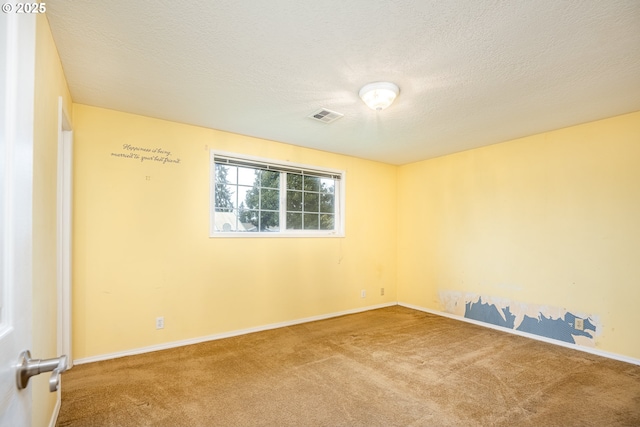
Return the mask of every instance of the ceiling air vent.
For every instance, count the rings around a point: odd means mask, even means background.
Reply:
[[[343,114],[323,108],[320,109],[308,116],[308,117],[314,120],[322,122],[327,124],[332,122],[344,116]]]

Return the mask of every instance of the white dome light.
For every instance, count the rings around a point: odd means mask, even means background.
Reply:
[[[376,82],[365,85],[359,92],[359,95],[366,105],[372,109],[378,111],[385,109],[392,104],[399,92],[398,86],[389,82]]]

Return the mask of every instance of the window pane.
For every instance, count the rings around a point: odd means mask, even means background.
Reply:
[[[234,206],[235,197],[235,193],[236,185],[229,185],[219,184],[215,186],[215,208],[227,208],[232,209]]]
[[[236,188],[238,195],[237,199],[238,207],[241,208],[247,208],[247,193],[253,189],[253,187],[239,186]]]
[[[319,227],[319,215],[317,214],[306,214],[305,212],[304,217],[304,227],[302,227],[306,230],[317,230]]]
[[[304,176],[304,190],[307,191],[319,191],[320,185],[320,178],[318,177],[308,176]]]
[[[335,222],[334,215],[326,214],[321,214],[320,217],[320,229],[323,230],[332,230],[336,227],[334,226]]]
[[[298,190],[302,190],[302,186],[303,176],[298,174],[287,173],[287,189]]]
[[[302,211],[302,192],[298,191],[287,191],[287,211]]]
[[[246,210],[240,210],[238,217],[239,219],[239,230],[244,231],[258,231],[258,211],[254,210],[250,210],[244,209]]]
[[[215,226],[216,230],[228,232],[229,231],[237,231],[237,217],[235,213],[231,211],[225,211],[223,212],[217,212],[215,218]]]
[[[257,169],[240,167],[238,169],[238,184],[243,185],[253,186],[256,181],[256,174],[258,171]]]
[[[321,179],[321,182],[320,191],[324,193],[335,193],[335,180],[331,179]]]
[[[227,166],[219,164],[215,164],[215,182],[218,184],[237,184],[237,167],[233,166]]]
[[[317,193],[311,193],[305,192],[304,195],[304,211],[307,212],[319,212],[319,198]]]
[[[270,212],[262,211],[260,215],[260,231],[279,231],[279,212]]]
[[[280,173],[272,171],[259,171],[261,177],[260,184],[262,187],[271,188],[279,188],[279,183]]]
[[[244,205],[248,209],[259,209],[260,205],[260,201],[259,197],[260,195],[260,191],[259,187],[238,187],[239,194],[244,194],[244,200],[239,199]]]
[[[320,211],[320,212],[327,213],[334,213],[334,205],[335,195],[331,194],[321,194]]]
[[[294,213],[288,212],[286,217],[287,219],[287,229],[302,229],[302,214],[300,213]]]
[[[260,208],[267,210],[279,210],[279,190],[263,189],[261,191],[261,201]]]
[[[245,204],[241,204],[240,208],[238,210],[238,215],[239,221],[245,221],[249,214],[248,213],[248,209],[243,205]]]

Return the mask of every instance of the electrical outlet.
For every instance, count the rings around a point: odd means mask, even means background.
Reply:
[[[584,330],[584,319],[579,318],[575,318],[574,323],[574,328],[581,331]]]
[[[364,290],[361,290],[361,298],[365,298],[366,296],[366,290],[362,289]]]
[[[156,329],[163,329],[164,327],[164,317],[157,317],[156,320]]]
[[[384,292],[385,292],[383,287],[382,289],[381,287],[380,294],[382,296],[384,296]]]

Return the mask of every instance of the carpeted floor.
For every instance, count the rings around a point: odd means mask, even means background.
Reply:
[[[396,306],[373,311],[147,354],[77,366],[63,375],[62,404],[58,420],[58,427],[123,426],[527,426],[640,426],[640,367],[401,307]]]

